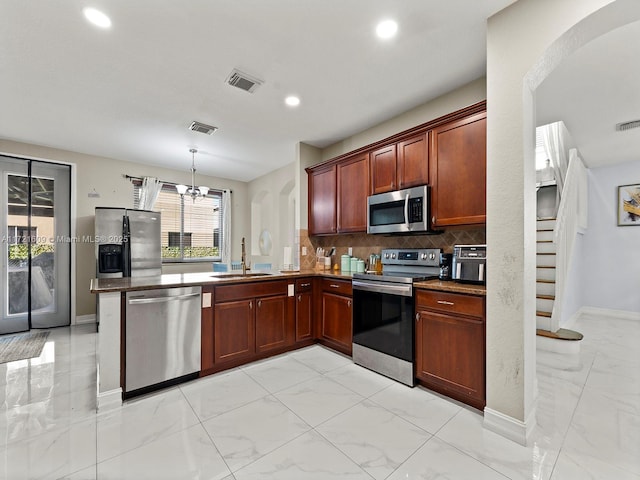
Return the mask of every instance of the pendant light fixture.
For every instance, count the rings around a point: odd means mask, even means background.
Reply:
[[[196,170],[195,165],[195,153],[197,153],[197,149],[191,147],[190,151],[192,155],[192,164],[191,168],[192,182],[192,186],[190,187],[182,184],[176,185],[176,189],[181,196],[189,195],[195,203],[196,198],[201,198],[206,196],[210,188],[203,186],[195,187],[195,174]]]

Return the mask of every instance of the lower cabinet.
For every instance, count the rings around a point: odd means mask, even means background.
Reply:
[[[251,282],[213,287],[209,285],[203,287],[202,323],[202,346],[201,375],[206,375],[274,354],[282,353],[293,348],[296,343],[311,344],[314,340],[311,278],[305,281],[298,279],[296,283],[308,284],[308,292],[301,292],[300,302],[295,295],[290,296],[290,288],[294,283],[288,280]],[[205,293],[211,294],[205,302]]]
[[[485,407],[485,297],[445,292],[419,290],[416,294],[416,378],[427,387],[480,409]]]
[[[214,287],[209,285],[204,285],[202,289],[201,332],[201,372],[204,372],[214,367],[214,347],[213,343],[214,333],[214,316],[213,301]]]
[[[254,355],[256,342],[255,338],[254,299],[218,303],[215,305],[214,334],[214,360],[215,364],[237,360],[248,359]]]
[[[351,282],[341,281],[330,279],[322,279],[322,284],[320,300],[319,331],[318,337],[319,341],[339,351],[348,355],[352,355],[352,291]]]
[[[282,296],[270,297],[255,299],[255,348],[258,353],[284,347],[292,343],[293,332],[290,332],[288,323],[287,306],[288,297],[285,295]]]
[[[310,278],[296,280],[295,286],[296,298],[296,321],[295,342],[301,342],[309,340],[313,340],[314,336],[313,327],[313,280]]]

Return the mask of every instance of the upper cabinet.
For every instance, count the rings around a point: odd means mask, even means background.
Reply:
[[[431,186],[431,227],[440,228],[451,226],[484,224],[486,220],[486,102],[481,102],[397,134],[384,140],[307,169],[309,177],[309,235],[328,235],[342,233],[366,232],[367,196],[427,184]]]
[[[308,207],[308,227],[310,235],[334,234],[337,233],[337,225],[336,220],[337,216],[336,203],[337,199],[336,164],[330,166],[316,169],[308,173],[309,198]]]
[[[369,184],[369,160],[368,155],[362,154],[341,162],[337,166],[337,182],[338,186],[337,191],[338,200],[337,207],[337,229],[339,233],[367,232],[367,198],[370,193]]]
[[[431,203],[432,225],[438,227],[461,225],[484,224],[486,220],[486,112],[480,112],[434,128],[431,133],[431,156],[430,160],[431,187]]]
[[[397,157],[396,144],[383,147],[371,152],[370,156],[371,160],[371,175],[372,193],[375,194],[387,192],[397,189]]]
[[[360,154],[343,160],[339,163],[309,171],[309,235],[323,235],[341,233],[366,232],[367,225],[366,210],[367,197],[370,193],[369,182],[369,158],[367,154]]]
[[[427,139],[427,133],[421,133],[400,142],[377,149],[371,152],[371,181],[373,194],[382,193],[415,186],[427,184],[429,180],[428,174],[429,170]]]

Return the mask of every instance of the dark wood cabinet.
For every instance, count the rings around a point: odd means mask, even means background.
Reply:
[[[337,181],[336,174],[337,168],[335,164],[330,166],[311,171],[308,176],[308,186],[309,190],[308,195],[309,200],[308,211],[308,227],[310,235],[314,235],[333,234],[337,233]]]
[[[430,172],[432,225],[438,227],[479,224],[486,224],[486,112],[481,112],[434,128],[431,135]]]
[[[372,193],[375,194],[387,192],[398,189],[397,176],[397,155],[396,144],[388,145],[373,151],[370,153],[371,165],[371,177]]]
[[[380,148],[371,152],[371,189],[374,194],[422,185],[429,183],[429,167],[427,133],[420,133],[397,143]]]
[[[342,281],[330,279],[323,279],[320,298],[319,329],[318,338],[320,342],[328,346],[348,355],[352,355],[352,289],[351,282]]]
[[[265,282],[244,283],[220,286],[215,288],[215,303],[213,323],[214,327],[214,368],[220,370],[220,366],[241,364],[260,357],[263,353],[284,351],[294,343],[295,336],[294,299],[288,295],[288,281]]]
[[[416,294],[416,378],[427,387],[480,409],[485,407],[485,297],[453,293],[419,290]]]
[[[370,194],[369,181],[369,158],[365,153],[345,160],[337,164],[337,233],[367,232],[367,198]]]
[[[255,342],[256,352],[263,352],[287,346],[290,342],[290,338],[292,334],[288,325],[287,304],[288,297],[284,295],[283,296],[269,297],[255,299]]]
[[[249,299],[219,303],[215,305],[214,336],[214,354],[215,364],[232,362],[249,359],[255,354],[255,342],[254,299]]]
[[[427,184],[429,183],[429,170],[427,134],[421,134],[398,143],[397,148],[397,166],[398,188],[402,189]]]
[[[301,342],[309,340],[313,340],[314,336],[313,327],[313,282],[311,278],[302,279],[296,280],[296,317],[295,342]]]
[[[213,286],[202,286],[201,329],[201,373],[213,368],[215,362],[214,355],[214,321],[213,296],[214,290]]]
[[[307,168],[309,188],[308,203],[309,235],[326,235],[366,231],[366,196],[427,184],[431,186],[431,222],[433,227],[486,224],[486,102],[480,102],[335,158],[323,164]]]

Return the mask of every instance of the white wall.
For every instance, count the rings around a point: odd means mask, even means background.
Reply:
[[[589,263],[584,255],[584,235],[579,233],[576,237],[574,244],[570,263],[565,282],[566,285],[564,294],[560,320],[559,324],[560,328],[572,328],[569,323],[572,318],[584,305],[585,295],[583,283]]]
[[[12,156],[39,159],[73,164],[76,177],[76,202],[75,209],[76,233],[78,237],[94,235],[94,211],[96,206],[133,208],[133,184],[122,175],[140,176],[151,175],[164,180],[187,184],[191,183],[190,161],[187,156],[183,165],[175,165],[181,170],[173,170],[45,147],[0,139],[0,152]],[[240,239],[248,230],[249,220],[247,198],[247,183],[214,177],[198,175],[197,181],[212,188],[222,189],[227,188],[232,189],[232,258],[240,258]],[[76,287],[75,296],[77,316],[95,314],[95,296],[89,293],[90,280],[95,277],[95,258],[94,243],[76,243]],[[163,273],[176,273],[211,270],[211,262],[201,263],[177,264],[163,266]],[[94,190],[100,194],[100,198],[90,198],[86,195]]]
[[[296,164],[292,163],[248,183],[248,196],[251,207],[251,232],[247,232],[247,239],[251,244],[247,248],[247,252],[251,252],[251,263],[272,263],[272,268],[277,269],[283,262],[283,250],[285,246],[290,246],[293,253],[297,252],[296,243],[294,211],[297,199],[295,198]],[[272,247],[269,255],[261,255],[258,244],[260,235],[263,230],[267,230],[271,233]]]
[[[482,77],[454,90],[368,129],[327,147],[322,150],[322,160],[324,161],[373,143],[408,129],[435,119],[486,99],[486,79]]]
[[[583,301],[585,306],[619,310],[640,313],[640,226],[617,226],[617,186],[640,183],[640,159],[614,166],[590,169],[589,176],[588,229],[585,235],[582,260],[584,264],[582,278]]]
[[[522,443],[526,442],[534,424],[535,332],[535,123],[534,90],[562,60],[591,39],[633,19],[629,12],[637,8],[638,1],[618,0],[612,10],[603,10],[612,0],[568,0],[558,1],[520,0],[488,19],[487,48],[487,233],[489,277],[487,283],[487,407],[485,411],[485,425]]]

